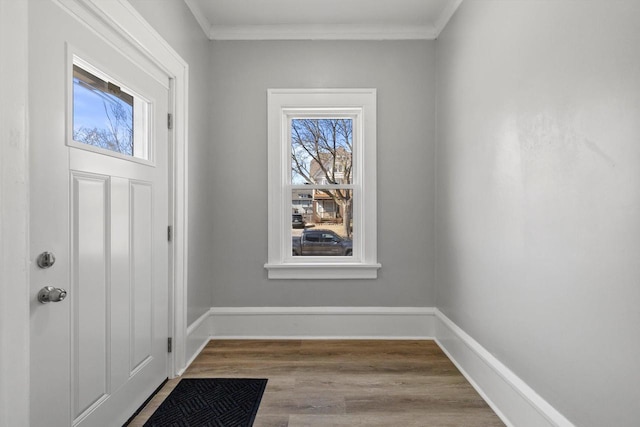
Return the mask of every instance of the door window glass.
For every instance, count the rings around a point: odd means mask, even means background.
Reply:
[[[124,155],[148,160],[148,144],[147,127],[148,103],[135,95],[130,91],[113,82],[104,74],[90,71],[74,62],[73,67],[73,87],[72,134],[73,141],[100,149]]]

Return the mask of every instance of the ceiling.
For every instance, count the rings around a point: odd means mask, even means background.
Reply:
[[[384,40],[435,39],[463,0],[184,0],[207,36],[213,40]]]

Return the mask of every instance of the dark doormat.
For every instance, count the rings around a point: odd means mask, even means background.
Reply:
[[[208,379],[182,379],[170,394],[144,425],[146,427],[252,427],[263,394],[267,383],[267,379],[206,378]]]

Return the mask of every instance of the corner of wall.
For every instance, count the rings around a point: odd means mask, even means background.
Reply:
[[[461,372],[507,426],[528,427],[573,427],[574,425],[488,351],[440,311],[435,309],[435,330],[436,342]]]

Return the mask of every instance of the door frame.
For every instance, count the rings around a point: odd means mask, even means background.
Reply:
[[[29,425],[30,308],[35,296],[30,295],[29,268],[34,261],[29,242],[29,163],[28,100],[28,2],[0,2],[0,50],[6,65],[0,66],[0,81],[9,82],[1,87],[2,99],[11,99],[0,107],[0,135],[2,139],[0,162],[0,280],[2,294],[11,298],[0,298],[0,335],[4,343],[9,342],[13,345],[0,345],[0,368],[3,378],[0,388],[0,427],[11,425]],[[57,3],[73,16],[122,51],[141,55],[170,77],[170,93],[169,108],[173,116],[173,128],[170,132],[169,141],[171,148],[169,164],[171,179],[169,185],[170,214],[173,238],[170,246],[169,309],[169,333],[173,340],[173,352],[169,354],[168,377],[180,376],[186,368],[187,296],[188,222],[188,65],[179,55],[126,0],[50,0]]]
[[[30,327],[29,238],[29,192],[28,123],[28,50],[28,2],[18,2],[0,1],[0,81],[9,83],[0,85],[0,185],[0,295],[11,295],[11,298],[0,298],[0,376],[0,426],[29,425],[29,347]]]

